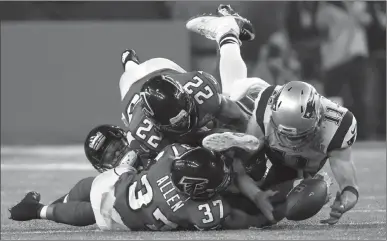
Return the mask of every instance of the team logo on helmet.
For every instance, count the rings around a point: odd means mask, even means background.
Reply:
[[[180,185],[183,185],[183,189],[185,193],[193,194],[193,195],[202,193],[206,190],[206,186],[209,182],[209,180],[205,178],[198,178],[183,176],[179,182]]]
[[[104,142],[106,138],[101,132],[97,132],[96,135],[92,136],[89,141],[90,141],[89,143],[89,147],[95,150],[99,150],[99,149],[102,145]]]
[[[144,108],[143,108],[146,112],[152,116],[156,115],[155,114],[148,101],[145,93],[144,92],[140,92],[141,99],[142,99],[145,104]]]
[[[315,96],[313,92],[311,92],[308,100],[306,106],[303,116],[303,118],[308,119],[315,118],[316,116],[316,105]]]
[[[268,102],[271,107],[272,111],[277,111],[277,108],[280,106],[277,106],[277,103],[280,95],[282,91],[282,89],[278,91],[276,90],[274,90],[274,91]]]

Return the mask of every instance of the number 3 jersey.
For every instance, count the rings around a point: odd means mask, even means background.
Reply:
[[[114,207],[120,216],[124,224],[132,230],[155,230],[162,231],[180,229],[211,229],[219,227],[224,219],[231,211],[229,206],[220,196],[216,196],[206,201],[192,201],[178,191],[172,183],[170,176],[171,165],[175,157],[181,155],[191,148],[185,145],[174,144],[166,147],[156,158],[157,162],[147,171],[144,171],[139,174],[127,173],[122,174],[115,186],[115,195],[116,199]],[[190,180],[188,176],[184,179],[188,188],[194,188],[201,183],[194,179]]]
[[[151,77],[162,74],[168,75],[179,82],[184,87],[185,91],[191,95],[194,100],[197,107],[198,122],[196,127],[200,128],[204,126],[210,121],[214,119],[214,115],[219,111],[221,99],[220,100],[221,87],[211,75],[200,71],[196,71],[187,73],[180,73],[176,71],[168,69],[163,69],[149,74],[135,82],[130,88],[123,99],[121,104],[122,108],[122,118],[134,138],[142,143],[146,148],[152,152],[157,153],[167,145],[177,141],[175,140],[167,140],[162,133],[157,130],[151,120],[150,120],[142,113],[141,101],[139,93],[144,83]]]
[[[270,86],[261,92],[255,102],[255,110],[253,118],[256,118],[256,121],[265,136],[265,142],[266,154],[273,164],[280,163],[293,168],[311,173],[315,173],[324,165],[330,151],[348,147],[352,145],[356,139],[356,120],[352,113],[347,109],[321,96],[322,112],[322,117],[319,129],[311,141],[299,148],[289,147],[282,143],[276,134],[271,120],[272,111],[271,106],[273,101],[273,97],[282,86]]]

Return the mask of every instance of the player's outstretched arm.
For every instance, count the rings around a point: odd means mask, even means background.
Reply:
[[[348,147],[344,149],[333,150],[329,155],[330,165],[334,176],[339,186],[340,190],[337,194],[334,202],[331,208],[330,218],[321,222],[326,223],[333,225],[338,222],[342,215],[346,212],[353,208],[356,204],[358,200],[358,188],[355,167],[352,158],[352,152],[351,147]]]
[[[272,190],[266,191],[262,191],[256,184],[252,178],[248,176],[242,163],[240,159],[234,159],[233,164],[233,168],[236,173],[236,183],[241,193],[251,200],[251,201],[255,203],[258,208],[259,208],[266,218],[272,222],[274,222],[273,211],[273,207],[269,200],[269,198],[277,192],[270,191]]]
[[[352,158],[352,149],[351,147],[356,140],[357,132],[357,124],[356,119],[349,110],[345,115],[339,127],[328,148],[328,156],[332,172],[339,186],[340,190],[337,194],[334,202],[331,208],[330,218],[321,222],[331,224],[336,224],[343,214],[353,208],[356,204],[358,200],[358,188],[355,167]]]
[[[222,228],[229,230],[242,229],[247,229],[251,227],[260,228],[268,224],[268,220],[262,215],[251,215],[241,210],[237,209],[233,208],[230,213],[225,219],[222,224]]]

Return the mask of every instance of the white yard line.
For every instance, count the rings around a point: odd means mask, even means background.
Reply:
[[[32,154],[39,155],[74,155],[79,154],[83,155],[84,153],[83,145],[67,145],[63,146],[2,146],[1,149],[1,154],[4,155],[10,155],[14,154],[23,155],[34,155]]]
[[[5,231],[0,233],[3,235],[7,234],[8,235],[25,234],[47,234],[64,233],[76,233],[93,232],[103,232],[100,230],[58,230],[34,231],[25,231],[19,230],[21,231]]]
[[[360,213],[375,213],[373,212],[377,213],[375,212],[380,213],[386,213],[386,210],[384,209],[370,209],[370,210],[356,209],[358,210],[354,209],[347,212]]]
[[[86,170],[94,170],[94,168],[90,165],[92,164],[84,163],[64,162],[66,163],[43,163],[27,164],[23,163],[15,164],[1,164],[1,171],[18,171],[31,170],[44,171],[48,170],[63,171]]]

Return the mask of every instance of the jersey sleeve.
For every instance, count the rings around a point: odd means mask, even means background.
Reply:
[[[188,214],[191,222],[194,227],[199,230],[212,230],[220,228],[225,218],[231,213],[231,209],[227,202],[224,201],[224,199],[218,196],[217,198],[213,198],[206,202],[200,202],[191,206]]]
[[[328,152],[338,149],[343,149],[352,146],[355,141],[356,141],[357,133],[357,123],[356,119],[351,111],[348,110],[343,117],[340,124],[335,133],[328,147]]]
[[[265,133],[264,119],[265,113],[267,108],[270,108],[272,97],[274,93],[275,87],[276,86],[269,86],[260,92],[255,102],[254,109],[254,113],[253,113],[257,123],[261,129],[262,133],[266,134]]]

